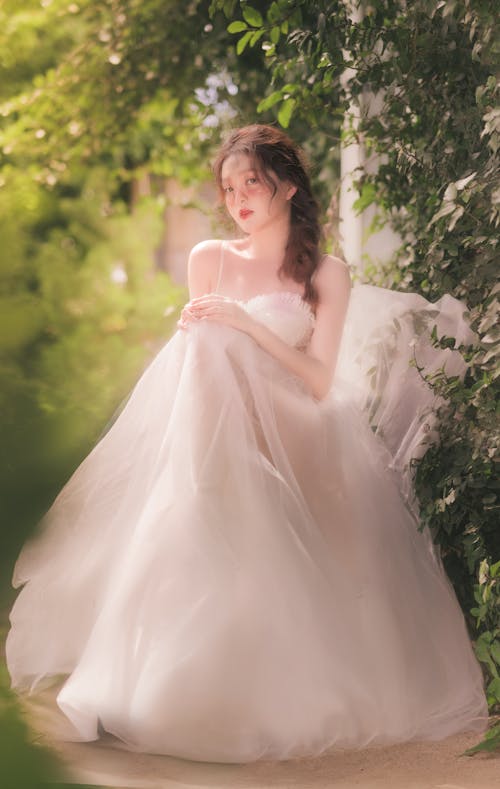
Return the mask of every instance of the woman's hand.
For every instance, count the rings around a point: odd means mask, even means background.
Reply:
[[[180,319],[177,324],[179,328],[184,329],[191,323],[206,320],[225,324],[244,332],[250,335],[255,325],[255,321],[240,305],[233,300],[217,294],[207,294],[190,300],[182,310]]]

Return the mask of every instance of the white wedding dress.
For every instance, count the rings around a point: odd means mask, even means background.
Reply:
[[[431,350],[425,327],[439,321],[441,331],[466,333],[459,303],[447,297],[435,306],[418,297],[361,285],[353,290],[340,359],[331,395],[318,403],[300,382],[246,335],[226,326],[203,321],[176,332],[145,371],[120,415],[63,489],[45,519],[39,534],[24,547],[15,570],[15,585],[25,584],[13,608],[7,647],[8,666],[16,689],[40,689],[49,677],[67,676],[57,700],[80,740],[96,740],[102,727],[133,749],[209,761],[237,762],[315,755],[334,745],[353,747],[415,739],[438,739],[459,731],[485,728],[487,712],[481,672],[472,652],[461,611],[428,535],[419,531],[411,498],[409,460],[422,452],[421,441],[433,427],[429,410],[434,395],[408,361],[413,352],[433,370],[445,360],[452,370],[461,366],[456,353]],[[315,317],[298,294],[275,292],[239,303],[291,345],[306,347]]]

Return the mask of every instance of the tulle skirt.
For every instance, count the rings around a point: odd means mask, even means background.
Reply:
[[[461,611],[427,532],[418,530],[407,464],[421,451],[421,440],[432,430],[433,393],[407,360],[414,354],[432,370],[446,361],[450,369],[461,367],[457,353],[432,351],[424,328],[437,319],[442,331],[468,334],[458,303],[448,299],[433,307],[419,298],[363,286],[354,290],[337,374],[330,395],[318,403],[296,379],[243,332],[207,322],[176,333],[143,374],[120,415],[60,493],[37,534],[24,548],[16,566],[14,584],[25,584],[13,608],[7,647],[8,665],[15,688],[36,690],[49,678],[66,677],[57,702],[71,723],[70,737],[92,741],[102,727],[134,749],[200,760],[234,762],[316,755],[333,745],[352,747],[414,739],[438,739],[462,730],[484,728],[487,713],[481,672],[472,652]]]

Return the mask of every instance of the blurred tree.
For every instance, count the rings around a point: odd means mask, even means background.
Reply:
[[[8,569],[25,535],[65,477],[91,445],[158,342],[170,332],[183,292],[154,267],[154,250],[160,238],[162,200],[153,198],[131,208],[131,184],[138,164],[147,162],[154,147],[159,170],[173,171],[172,163],[190,138],[180,123],[164,134],[165,120],[170,118],[178,99],[157,96],[144,112],[124,121],[123,106],[117,106],[116,135],[105,137],[106,146],[94,145],[93,127],[112,132],[100,118],[107,118],[100,101],[109,85],[97,73],[100,38],[92,26],[108,10],[108,30],[114,4],[98,13],[92,7],[56,1],[27,3],[5,2],[0,10],[1,158],[0,185],[0,370],[2,378],[2,489],[5,548],[1,559]],[[78,80],[80,52],[88,52],[86,78],[96,87],[95,106]],[[188,117],[192,129],[198,128],[194,104]],[[88,124],[87,135],[80,131],[83,117]],[[187,154],[181,178],[190,168]],[[87,45],[98,41],[93,55]],[[76,68],[70,79],[70,63]],[[191,170],[197,169],[192,157]]]

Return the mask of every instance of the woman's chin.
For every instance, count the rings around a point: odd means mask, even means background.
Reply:
[[[242,222],[241,220],[235,219],[233,218],[235,222],[236,225],[240,231],[246,235],[248,235],[252,232],[252,228],[249,227],[247,222]]]

